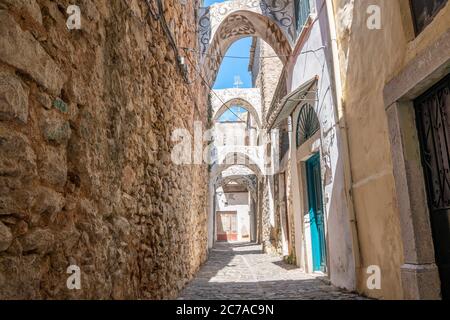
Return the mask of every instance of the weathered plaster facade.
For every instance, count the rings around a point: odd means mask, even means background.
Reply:
[[[450,54],[448,37],[450,16],[450,3],[445,6],[422,33],[415,38],[411,15],[408,1],[357,1],[335,0],[335,13],[339,28],[338,33],[344,91],[345,114],[347,123],[353,183],[352,192],[354,201],[361,252],[361,268],[359,272],[358,291],[377,298],[439,299],[439,281],[434,261],[433,247],[427,211],[420,159],[418,155],[418,146],[411,106],[404,108],[395,101],[410,101],[429,88],[448,72],[448,61]],[[380,265],[383,274],[381,291],[370,291],[365,288],[366,268],[370,265]],[[381,9],[382,28],[378,30],[367,30],[365,10],[369,4],[379,5]]]

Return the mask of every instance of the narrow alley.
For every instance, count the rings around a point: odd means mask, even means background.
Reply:
[[[197,299],[378,300],[450,300],[450,0],[19,0],[0,0],[0,299],[28,299],[184,300]]]
[[[339,289],[329,284],[323,275],[316,275],[306,274],[299,269],[290,264],[285,263],[279,256],[266,254],[262,250],[261,246],[253,243],[218,243],[211,251],[209,259],[201,268],[195,277],[181,293],[178,299],[197,300],[278,300],[361,300],[366,298]]]

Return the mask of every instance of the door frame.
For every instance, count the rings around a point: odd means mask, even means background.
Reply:
[[[215,225],[216,233],[216,241],[219,242],[223,242],[238,241],[239,237],[238,217],[238,213],[235,209],[234,211],[216,211],[216,226]],[[235,216],[236,232],[236,240],[231,240],[225,239],[227,240],[219,239],[218,224],[218,222],[219,220],[217,216],[221,215],[222,214],[228,214],[233,215]]]
[[[450,40],[450,32],[446,32],[419,55],[414,58],[400,71],[398,75],[388,82],[384,89],[384,100],[389,129],[388,133],[391,146],[391,154],[396,191],[396,199],[400,217],[400,223],[403,246],[404,263],[400,268],[401,279],[404,299],[441,299],[441,284],[437,266],[435,262],[435,256],[426,191],[415,117],[414,100],[427,91],[447,75],[450,67],[450,58],[447,53]]]
[[[308,204],[306,208],[309,214],[310,222],[311,252],[313,264],[312,269],[313,272],[320,272],[327,273],[327,246],[325,226],[326,226],[326,220],[323,199],[323,189],[321,163],[320,153],[314,153],[305,163],[307,188],[307,200]],[[318,211],[321,212],[322,218],[322,228],[317,228],[317,235],[313,231],[312,226],[318,224],[313,222],[317,220],[317,215]],[[320,197],[320,211],[316,208],[312,209],[312,202],[316,200],[316,197]],[[315,166],[318,166],[319,174],[319,180],[315,182],[315,176],[313,171]],[[317,195],[317,186],[319,191]],[[319,262],[315,260],[319,258]]]

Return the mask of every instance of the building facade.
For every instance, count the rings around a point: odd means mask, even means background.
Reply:
[[[279,169],[275,175],[265,177],[262,194],[267,210],[262,210],[263,241],[267,250],[280,253],[306,271],[325,273],[333,284],[376,298],[393,299],[434,299],[448,296],[448,185],[448,123],[445,116],[448,109],[449,17],[450,7],[446,1],[380,1],[295,1],[294,11],[297,33],[289,59],[285,62],[273,96],[262,94],[263,116],[264,128],[274,133],[278,144]],[[264,73],[270,66],[260,48],[268,45],[255,42],[250,68],[254,75],[254,83],[264,91],[264,83],[272,82],[278,71]],[[372,274],[377,271],[381,273],[381,285],[374,289],[368,283]]]

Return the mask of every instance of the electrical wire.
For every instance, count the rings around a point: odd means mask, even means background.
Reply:
[[[204,53],[204,56],[216,58],[216,59],[220,57],[220,58],[225,59],[223,58],[238,59],[243,59],[248,60],[251,58],[248,56],[244,56],[224,55],[216,54],[216,55]],[[258,57],[261,59],[266,59],[275,58],[286,57],[288,58],[294,56],[294,54],[289,54],[291,55],[282,55],[264,56]],[[326,48],[326,46],[322,46],[313,50],[306,50],[299,53],[298,55],[302,55],[310,53],[314,53],[325,48]],[[180,47],[180,49],[184,49],[186,51],[190,51],[198,53],[200,53],[200,51],[192,48]]]
[[[200,70],[197,69],[187,53],[186,56],[193,67],[193,70],[197,73],[197,77],[191,80],[189,80],[185,66],[182,62],[182,58],[179,51],[180,50],[190,51],[200,53],[200,51],[192,48],[182,47],[178,47],[175,41],[171,31],[168,25],[163,12],[163,5],[161,0],[156,0],[156,5],[158,9],[157,14],[153,11],[151,0],[145,0],[149,13],[156,22],[160,20],[163,29],[176,56],[177,67],[183,76],[185,82],[190,85],[196,81],[200,77],[202,81],[227,109],[241,121],[244,122],[239,115],[229,108],[226,104],[208,83],[204,78]],[[204,53],[205,56],[217,58],[219,57],[223,58],[240,59],[250,59],[250,57],[242,56],[220,55],[215,55]],[[294,55],[293,54],[285,55],[279,55],[259,57],[261,59],[288,57],[288,58]],[[317,51],[326,47],[323,46],[314,50],[301,51],[299,54],[315,53]]]
[[[150,4],[150,0],[145,0],[146,3],[150,14],[151,14],[154,20],[157,21],[160,19],[161,15],[161,14],[158,10],[158,13],[154,13],[152,7],[151,2]]]
[[[246,122],[238,116],[234,111],[230,109],[227,105],[221,98],[208,83],[204,78],[202,74],[198,70],[194,68],[194,69],[203,82],[210,90],[219,100],[222,104],[224,106],[234,115],[241,121],[244,122]],[[189,56],[187,54],[187,58],[192,65],[193,63]]]
[[[186,72],[182,63],[182,59],[177,45],[170,29],[165,18],[163,6],[161,0],[156,0],[158,10],[158,14],[153,12],[152,5],[149,0],[145,0],[149,11],[153,18],[157,21],[161,21],[161,25],[174,52],[176,57],[176,62],[178,69],[184,78],[185,82],[189,82]]]

